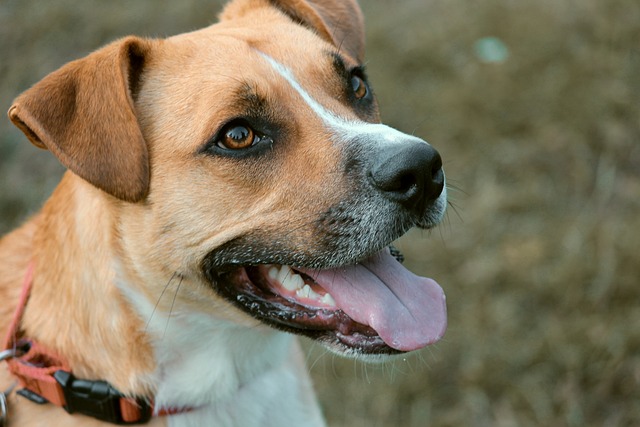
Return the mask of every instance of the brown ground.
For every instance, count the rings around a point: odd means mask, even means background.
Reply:
[[[446,224],[433,233],[413,232],[399,243],[412,269],[440,280],[448,296],[450,327],[443,342],[403,361],[378,367],[342,360],[311,346],[309,360],[325,412],[332,426],[640,426],[640,3],[636,0],[409,0],[398,1],[362,0],[368,21],[368,67],[386,123],[429,139],[443,154],[453,204]],[[114,0],[110,2],[62,0],[46,2],[3,0],[0,4],[0,109],[7,109],[15,95],[55,68],[119,36],[131,33],[161,37],[212,23],[219,1]],[[39,206],[55,184],[62,170],[50,154],[33,148],[5,119],[0,122],[0,232],[8,231]],[[478,39],[497,36],[510,50],[504,62],[484,63],[475,48]]]

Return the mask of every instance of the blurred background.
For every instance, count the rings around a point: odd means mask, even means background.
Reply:
[[[331,426],[640,426],[640,3],[636,0],[455,0],[361,0],[367,21],[368,71],[386,123],[429,140],[443,154],[452,204],[445,224],[431,232],[414,231],[398,242],[412,271],[438,279],[448,296],[449,328],[443,341],[414,355],[378,367],[341,359],[307,342],[309,363],[326,417]],[[51,1],[0,0],[0,110],[7,111],[14,97],[57,67],[121,36],[131,34],[162,37],[212,24],[221,0]],[[39,208],[63,172],[51,154],[35,148],[5,119],[0,120],[0,234],[10,230]]]

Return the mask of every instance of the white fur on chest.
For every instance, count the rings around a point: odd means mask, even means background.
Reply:
[[[150,319],[146,329],[155,339],[155,353],[157,368],[154,376],[157,387],[155,399],[156,407],[187,407],[196,409],[168,417],[168,425],[172,427],[201,426],[257,427],[272,426],[324,426],[308,377],[302,363],[296,363],[295,351],[299,348],[294,336],[263,327],[249,328],[231,323],[203,313],[183,312],[175,306],[169,320],[166,315],[155,310],[153,305],[140,294],[125,284],[120,283],[119,287],[131,301],[144,319]]]

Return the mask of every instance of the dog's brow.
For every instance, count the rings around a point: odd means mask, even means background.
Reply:
[[[251,84],[246,83],[236,92],[235,98],[237,105],[243,110],[246,115],[258,117],[267,116],[270,112],[267,100],[257,92]]]
[[[350,87],[350,79],[354,73],[366,79],[366,74],[364,65],[354,63],[346,58],[338,51],[326,50],[324,53],[330,60],[334,68],[335,73]]]
[[[289,84],[303,99],[309,106],[323,121],[329,128],[340,128],[344,120],[334,113],[329,111],[312,97],[300,84],[296,79],[292,72],[285,66],[263,52],[258,52],[271,66],[274,70],[286,80]]]
[[[345,79],[348,78],[349,74],[350,74],[347,68],[344,58],[338,52],[332,51],[326,51],[326,54],[330,59],[332,63],[337,74]]]
[[[410,136],[388,126],[377,123],[368,123],[363,121],[346,119],[328,110],[311,96],[301,85],[296,79],[291,70],[268,55],[259,51],[258,52],[271,66],[278,74],[286,80],[289,84],[302,98],[323,122],[327,128],[332,130],[338,141],[348,141],[354,138],[363,138],[375,140],[376,143],[401,143],[415,137]],[[422,141],[416,137],[415,140]]]

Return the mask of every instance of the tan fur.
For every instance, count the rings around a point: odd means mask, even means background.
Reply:
[[[0,324],[3,335],[15,308],[28,262],[36,262],[33,290],[22,323],[25,333],[66,357],[77,377],[107,380],[124,393],[153,396],[155,361],[150,337],[146,332],[146,320],[139,317],[116,283],[123,280],[168,314],[174,304],[182,309],[212,313],[237,323],[260,327],[257,322],[227,305],[204,282],[198,263],[208,251],[249,230],[275,231],[294,228],[340,199],[347,186],[338,172],[338,153],[330,145],[320,121],[306,109],[295,108],[299,100],[289,88],[277,86],[270,74],[251,70],[256,55],[247,45],[263,51],[291,67],[294,73],[318,83],[317,88],[330,88],[333,77],[328,59],[321,54],[333,44],[349,54],[354,64],[363,58],[362,14],[351,2],[338,2],[335,8],[302,1],[245,0],[232,3],[222,15],[222,24],[165,40],[122,39],[56,71],[16,99],[8,115],[36,146],[49,149],[69,170],[39,214],[0,241]],[[240,172],[236,162],[194,154],[221,124],[234,115],[234,94],[227,89],[240,74],[266,97],[277,102],[282,119],[290,124],[291,142],[270,165],[248,164]],[[72,417],[52,405],[39,406],[11,395],[12,426],[99,425],[83,416]],[[312,94],[328,107],[347,116],[353,113],[321,89]],[[303,250],[313,246],[315,237],[306,230],[287,236]],[[179,273],[181,290],[175,300],[159,297],[169,284],[168,296],[177,292],[170,278]],[[0,369],[0,391],[11,383],[3,365]],[[304,364],[296,349],[292,365],[304,375]],[[288,16],[299,19],[317,34],[293,23]],[[154,419],[153,425],[161,425],[165,419]],[[280,10],[267,6],[280,2]]]

